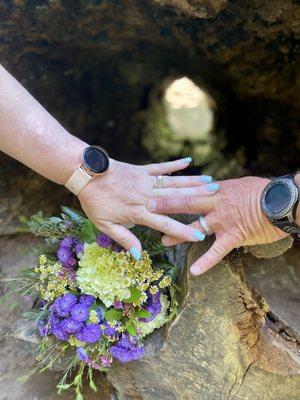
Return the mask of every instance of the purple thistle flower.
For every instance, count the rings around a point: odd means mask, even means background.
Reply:
[[[54,309],[58,316],[62,317],[66,317],[70,312],[77,302],[77,296],[76,296],[72,294],[66,294],[56,299],[54,303]]]
[[[145,306],[146,304],[146,310],[151,313],[151,317],[145,318],[141,320],[144,322],[148,322],[153,320],[161,311],[162,307],[160,299],[161,293],[159,290],[156,294],[151,294],[149,291],[147,294],[147,300]]]
[[[111,347],[110,351],[113,357],[117,359],[122,363],[127,363],[127,362],[140,359],[144,354],[144,347],[138,345],[137,341],[133,338],[128,336],[129,335],[123,335],[122,337],[116,344]]]
[[[68,341],[69,337],[69,335],[68,333],[64,331],[63,326],[62,328],[61,323],[58,324],[53,326],[51,332],[56,338],[62,341]]]
[[[104,248],[108,248],[112,245],[113,241],[109,236],[104,233],[100,233],[97,238],[97,242],[99,246]]]
[[[87,307],[91,307],[94,303],[95,299],[95,297],[91,295],[82,294],[84,295],[80,295],[79,299],[79,303]]]
[[[89,310],[87,306],[79,303],[80,304],[75,305],[73,309],[71,311],[71,315],[72,319],[78,322],[84,322],[88,319],[89,315]]]
[[[74,241],[73,237],[69,236],[61,240],[60,245],[61,248],[67,248],[71,249],[73,244],[73,239]]]
[[[79,331],[82,327],[82,322],[80,322],[76,321],[71,318],[67,318],[60,323],[60,325],[63,331],[69,334],[73,334]]]
[[[48,325],[46,324],[42,324],[44,325],[40,325],[38,328],[39,335],[42,337],[44,337],[50,334],[51,332]]]
[[[53,312],[51,316],[50,317],[49,322],[51,326],[52,327],[60,323],[60,318]]]
[[[89,343],[93,343],[97,342],[100,338],[102,334],[100,327],[98,324],[88,324],[83,327],[80,332],[76,333],[75,332],[75,337],[79,340],[83,342]]]

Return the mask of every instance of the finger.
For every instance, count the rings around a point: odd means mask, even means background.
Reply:
[[[195,242],[204,240],[205,236],[203,233],[197,230],[192,226],[183,224],[167,216],[155,214],[148,213],[143,216],[142,223],[147,226],[164,233],[170,236],[173,236],[181,239],[185,241],[190,241]]]
[[[209,185],[205,185],[197,187],[174,188],[164,188],[154,189],[153,192],[153,196],[156,197],[168,197],[172,198],[176,197],[193,196],[210,196],[216,193],[219,189],[219,184],[214,182],[215,183],[210,183]]]
[[[142,247],[140,242],[136,236],[125,227],[121,225],[115,224],[110,224],[106,227],[101,227],[101,231],[102,231],[108,235],[115,241],[121,245],[124,249],[128,250],[134,259],[139,260],[141,256]]]
[[[224,236],[219,236],[207,252],[194,263],[190,268],[190,272],[194,275],[199,275],[204,273],[214,266],[224,258],[235,246],[231,241],[230,237]]]
[[[182,170],[188,167],[192,161],[192,157],[183,158],[183,159],[167,162],[162,163],[150,164],[145,166],[146,171],[151,175],[163,175]]]
[[[200,197],[196,196],[183,196],[179,197],[156,197],[147,201],[147,210],[153,213],[174,214],[178,213],[189,214],[206,214],[210,212],[213,208],[213,201],[211,196],[204,196]]]
[[[210,176],[205,175],[195,176],[168,176],[166,175],[162,177],[162,188],[182,188],[195,187],[199,186],[206,185],[212,182],[212,177]]]

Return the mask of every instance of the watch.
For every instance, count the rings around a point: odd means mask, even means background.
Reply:
[[[295,174],[287,175],[275,178],[265,187],[261,197],[261,207],[263,212],[273,225],[287,233],[294,235],[299,238],[300,236],[300,226],[295,221],[296,208],[299,202],[299,187],[295,184],[294,179]]]
[[[66,183],[65,186],[69,190],[77,196],[80,192],[88,183],[93,177],[105,174],[109,169],[109,159],[108,155],[104,149],[99,146],[89,146],[83,150],[80,162],[78,167],[74,173]]]

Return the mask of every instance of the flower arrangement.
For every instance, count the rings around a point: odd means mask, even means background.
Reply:
[[[24,271],[18,279],[23,296],[32,297],[36,306],[29,312],[25,313],[25,317],[35,319],[40,341],[37,351],[38,368],[43,369],[50,368],[62,360],[67,364],[61,381],[58,385],[58,392],[74,386],[77,400],[82,400],[83,376],[86,372],[91,389],[96,390],[93,378],[93,370],[107,371],[115,360],[124,363],[140,359],[144,354],[144,339],[156,329],[161,327],[173,319],[176,314],[178,305],[178,288],[176,284],[179,269],[168,261],[166,250],[161,244],[159,235],[145,228],[133,228],[134,232],[140,239],[144,249],[141,259],[137,261],[109,237],[99,231],[82,213],[64,206],[60,217],[44,218],[41,212],[29,219],[28,225],[33,234],[46,237],[45,244],[37,247],[37,265]]]

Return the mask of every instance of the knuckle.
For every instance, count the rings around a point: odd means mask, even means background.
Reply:
[[[183,208],[187,210],[188,211],[192,212],[193,210],[193,202],[191,197],[189,196],[185,196],[182,198],[182,202]]]

